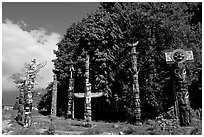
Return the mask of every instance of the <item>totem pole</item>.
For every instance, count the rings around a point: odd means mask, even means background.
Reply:
[[[91,83],[89,83],[89,55],[86,54],[85,63],[85,93],[74,93],[74,96],[78,98],[85,98],[84,105],[84,113],[85,127],[90,127],[92,126],[92,122],[91,124],[92,121],[91,116],[92,116],[91,105],[91,98],[98,97],[100,97],[104,94],[102,93],[91,93]]]
[[[85,104],[84,112],[85,126],[87,127],[91,127],[91,114],[92,116],[91,107],[91,83],[89,83],[89,57],[90,56],[86,55],[85,68],[85,101],[84,106]]]
[[[26,76],[26,83],[27,91],[25,93],[25,106],[24,104],[25,114],[24,127],[32,126],[31,125],[31,116],[32,106],[33,98],[32,91],[31,91],[33,88],[34,87],[35,73],[34,73],[36,69],[36,61],[35,59],[31,61],[30,69],[29,67],[26,71],[27,75]]]
[[[52,97],[51,112],[51,116],[54,117],[57,115],[57,108],[56,110],[57,106],[57,77],[55,73],[53,76],[53,84]]]
[[[69,70],[70,74],[69,81],[68,98],[68,104],[67,115],[67,119],[71,114],[71,118],[74,119],[74,80],[75,70],[73,64],[77,63],[75,62],[71,62],[73,61],[69,62],[70,65]]]
[[[136,122],[135,124],[139,126],[142,124],[141,121],[141,112],[140,97],[140,93],[139,88],[138,77],[137,62],[137,56],[136,47],[138,44],[138,40],[136,43],[132,44],[132,45],[128,43],[129,46],[132,46],[132,57],[133,73],[134,73],[133,76],[133,95],[135,96],[136,116]]]
[[[189,126],[189,125],[191,121],[190,104],[189,97],[186,72],[186,67],[185,62],[188,62],[193,61],[193,52],[189,49],[184,49],[186,50],[181,49],[177,49],[175,50],[165,50],[165,52],[166,60],[167,64],[173,64],[173,71],[172,75],[173,81],[174,102],[174,106],[175,114],[179,120],[181,126]]]
[[[57,106],[57,77],[55,73],[53,76],[53,86],[52,95],[51,110],[51,115],[49,116],[50,120],[50,125],[48,130],[50,135],[54,135],[55,133],[55,128],[54,124],[57,113],[57,108],[56,110]]]
[[[34,85],[36,74],[40,68],[44,67],[46,64],[47,63],[41,64],[36,65],[36,61],[34,58],[32,61],[31,59],[31,64],[26,64],[26,79],[25,83],[26,87],[26,90],[24,94],[24,99],[25,103],[24,106],[25,114],[24,123],[24,127],[28,127],[31,126],[31,113],[32,109],[33,95],[32,90],[34,87]]]
[[[25,86],[25,81],[23,81],[22,85],[18,88],[20,88],[19,98],[18,102],[19,100],[18,113],[16,119],[17,123],[21,125],[23,125],[23,121],[24,109],[24,100]]]

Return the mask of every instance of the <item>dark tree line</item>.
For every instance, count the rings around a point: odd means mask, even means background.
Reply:
[[[37,107],[39,111],[40,110],[41,113],[47,115],[51,113],[51,109],[52,97],[53,83],[52,81],[46,88],[45,90],[46,92],[41,98],[40,102],[39,100]]]
[[[189,48],[193,50],[195,62],[187,64],[188,68],[189,88],[191,102],[194,109],[201,107],[202,99],[198,97],[201,93],[199,86],[201,82],[199,68],[202,68],[202,28],[201,24],[202,12],[202,3],[186,3],[182,2],[178,3],[130,3],[132,2],[122,3],[109,2],[107,3],[100,3],[101,5],[95,13],[90,14],[82,20],[71,25],[67,30],[61,41],[57,45],[59,50],[53,51],[57,58],[53,61],[56,69],[53,71],[58,73],[58,94],[57,107],[59,116],[66,114],[67,102],[68,83],[69,71],[69,60],[77,61],[78,55],[79,57],[84,49],[90,57],[90,81],[92,84],[92,92],[104,92],[106,95],[100,98],[93,99],[92,104],[93,114],[93,118],[119,120],[127,120],[134,119],[134,100],[132,90],[132,78],[133,72],[132,67],[131,48],[126,44],[138,41],[137,52],[139,75],[140,94],[142,109],[142,118],[153,118],[166,110],[173,105],[171,85],[171,66],[165,63],[164,49]],[[75,92],[84,92],[84,83],[83,79],[84,65],[79,63],[75,65],[76,73]],[[77,113],[83,113],[83,102],[75,98],[75,104]],[[95,53],[100,53],[107,61],[96,62],[95,60],[100,57]],[[201,102],[197,104],[197,97]],[[198,87],[197,89],[191,87]]]

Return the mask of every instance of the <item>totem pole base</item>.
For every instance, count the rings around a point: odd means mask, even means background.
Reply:
[[[85,123],[84,126],[85,127],[89,128],[93,126],[92,125],[91,123]]]
[[[92,121],[90,115],[89,117],[85,117],[84,126],[85,127],[92,127]],[[89,111],[89,113],[90,113],[90,112]],[[85,113],[85,115],[86,115],[86,114]]]
[[[29,120],[27,124],[26,122],[24,125],[24,128],[27,128],[31,126],[31,120]]]
[[[73,115],[69,113],[67,113],[65,117],[65,119],[70,119],[74,120],[75,119],[74,115]]]
[[[22,127],[27,128],[28,128],[28,124],[26,124]]]
[[[73,117],[70,119],[75,120],[75,118]]]
[[[54,135],[55,133],[55,125],[54,125],[56,117],[55,115],[51,115],[49,116],[50,122],[50,123],[48,131],[50,135]]]

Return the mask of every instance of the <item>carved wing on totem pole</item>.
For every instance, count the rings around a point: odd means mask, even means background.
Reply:
[[[35,74],[39,72],[39,70],[45,66],[46,66],[47,62],[48,61],[43,61],[45,62],[40,63],[37,65],[36,66],[35,70],[31,72]],[[30,64],[26,63],[25,62],[25,67],[27,70],[31,70],[32,64],[28,63]]]
[[[102,92],[94,92],[96,93],[91,93],[91,98],[94,98],[103,96],[105,94]],[[78,98],[84,98],[85,96],[85,94],[83,93],[74,93],[74,96]]]
[[[48,61],[43,61],[45,62],[40,63],[36,66],[36,70],[35,73],[39,72],[40,69],[46,66],[47,62]]]
[[[105,94],[102,92],[94,92],[96,93],[91,93],[91,96],[92,98],[99,97],[103,96]]]
[[[85,94],[83,93],[74,93],[74,96],[78,98],[84,98],[85,96]]]

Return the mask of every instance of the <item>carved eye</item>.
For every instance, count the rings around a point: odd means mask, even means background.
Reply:
[[[186,69],[183,69],[183,74],[186,74]]]
[[[184,54],[182,53],[180,53],[180,57],[184,57]]]
[[[178,53],[177,51],[174,55],[174,58],[177,58],[178,57]]]
[[[180,99],[182,97],[182,93],[177,93],[177,95]]]
[[[185,98],[189,98],[189,93],[187,91],[185,94]]]
[[[175,74],[179,74],[179,69],[175,69],[174,72]]]

